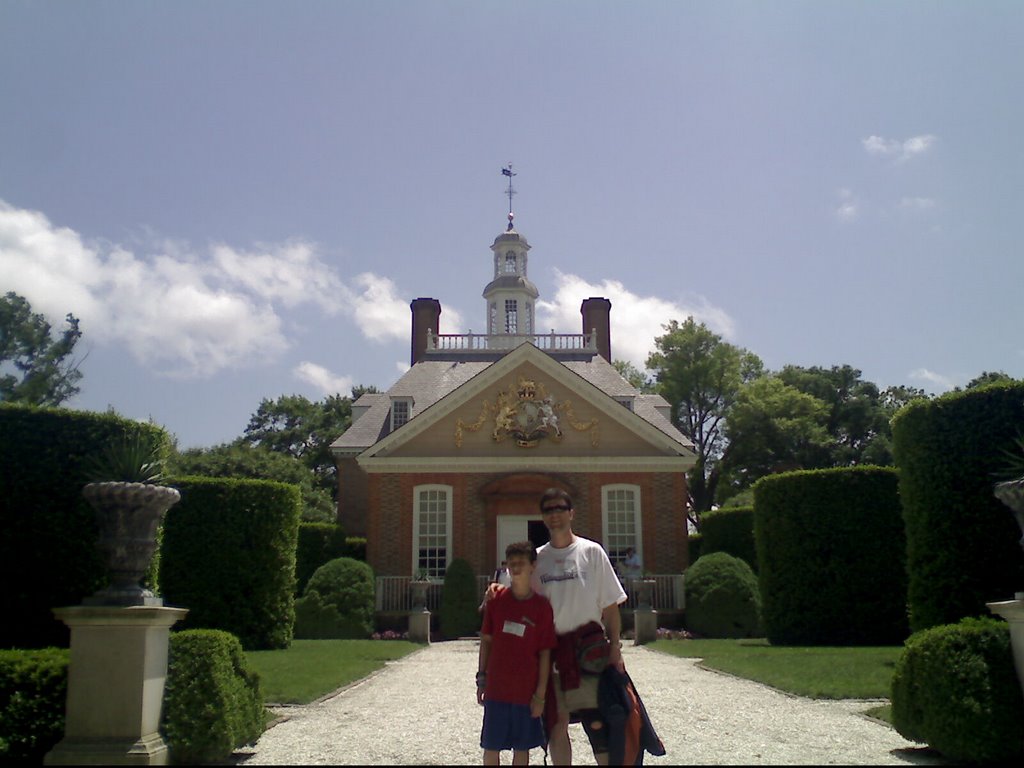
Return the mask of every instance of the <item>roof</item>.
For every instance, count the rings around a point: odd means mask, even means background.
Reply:
[[[393,397],[411,398],[410,420],[451,393],[495,363],[488,361],[473,361],[461,362],[430,360],[423,360],[413,365],[386,393],[361,396],[356,405],[370,407],[332,445],[332,449],[341,454],[353,455],[375,444],[389,434],[391,401]],[[642,394],[618,373],[615,368],[598,354],[588,361],[567,361],[559,363],[612,398],[633,398],[633,412],[664,434],[688,448],[692,448],[692,444],[667,418],[668,403],[659,395]]]

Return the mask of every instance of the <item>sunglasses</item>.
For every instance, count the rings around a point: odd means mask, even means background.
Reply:
[[[562,512],[567,511],[571,508],[566,505],[559,505],[555,506],[546,507],[542,508],[542,514],[547,514],[562,511]]]

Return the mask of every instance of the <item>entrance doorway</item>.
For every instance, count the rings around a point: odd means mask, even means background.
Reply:
[[[549,541],[549,533],[540,516],[536,515],[497,515],[496,566],[500,564],[505,558],[505,551],[507,546],[512,543],[527,540],[531,541],[538,548]]]

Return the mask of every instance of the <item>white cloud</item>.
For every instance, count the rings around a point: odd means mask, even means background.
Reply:
[[[611,358],[627,360],[643,371],[648,356],[654,349],[654,338],[664,333],[663,326],[673,319],[681,322],[692,315],[729,340],[735,337],[735,323],[725,311],[712,305],[702,298],[693,306],[670,301],[653,296],[641,297],[631,292],[619,281],[607,280],[594,284],[572,274],[565,274],[556,270],[556,289],[553,301],[537,301],[537,332],[544,332],[551,327],[557,332],[582,332],[581,302],[588,297],[600,296],[611,300]]]
[[[933,198],[919,197],[904,197],[900,200],[899,207],[902,209],[909,210],[924,211],[932,209],[936,206],[936,202]]]
[[[311,385],[324,395],[340,394],[346,396],[350,394],[355,382],[352,376],[335,374],[322,366],[308,361],[302,361],[293,372],[295,377]]]
[[[86,243],[76,231],[54,225],[43,213],[16,208],[0,199],[0,286],[23,296],[56,327],[61,325],[68,311],[77,316],[86,341],[124,346],[139,362],[169,376],[209,376],[223,369],[269,361],[291,345],[280,310],[310,303],[328,314],[346,312],[368,338],[376,340],[407,339],[411,320],[407,301],[398,299],[393,282],[367,272],[355,278],[350,288],[310,243],[298,241],[258,246],[252,251],[217,243],[204,254],[179,241],[153,239],[137,253],[119,245]],[[460,322],[458,312],[448,311],[446,316]]]
[[[837,217],[842,220],[850,221],[858,217],[860,208],[859,202],[854,196],[851,190],[844,188],[838,190],[840,201],[834,210]]]
[[[947,376],[932,371],[926,368],[919,368],[912,371],[908,374],[909,378],[919,381],[923,381],[928,383],[934,385],[941,390],[947,390],[952,389],[955,385],[954,380]]]
[[[937,137],[931,134],[924,134],[909,138],[903,141],[872,135],[862,141],[863,147],[869,154],[891,158],[898,162],[903,162],[915,156],[924,154],[932,148],[937,140]]]

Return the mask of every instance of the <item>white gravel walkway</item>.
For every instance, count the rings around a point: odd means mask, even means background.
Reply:
[[[877,703],[860,701],[817,701],[788,695],[753,682],[698,668],[695,660],[678,658],[627,644],[624,650],[625,663],[668,753],[660,759],[645,754],[645,764],[889,765],[944,764],[935,753],[900,737],[893,729],[858,714]],[[346,764],[404,765],[482,764],[479,740],[482,710],[476,703],[474,682],[478,644],[475,639],[436,643],[392,663],[367,679],[315,704],[278,710],[288,718],[268,730],[254,747],[237,756],[247,765]],[[570,726],[575,765],[596,764],[580,725]],[[531,764],[543,765],[543,750],[531,751]],[[502,763],[510,763],[511,753],[502,753]]]

